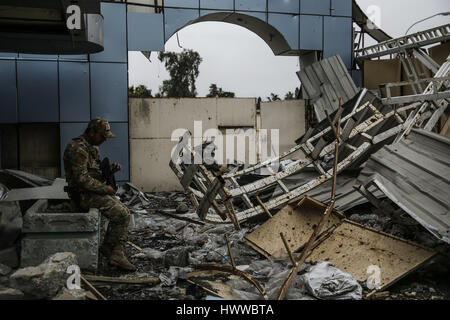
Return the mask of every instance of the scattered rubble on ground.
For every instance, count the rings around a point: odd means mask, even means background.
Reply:
[[[48,213],[70,213],[63,179],[49,180],[15,170],[0,170],[0,299],[52,299],[61,300],[98,299],[123,299],[127,300],[160,299],[199,300],[213,296],[225,299],[259,300],[266,299],[312,300],[366,299],[383,300],[431,300],[450,299],[450,226],[449,139],[433,131],[440,117],[446,114],[449,91],[450,56],[439,66],[422,49],[419,40],[404,48],[401,41],[388,40],[399,47],[392,48],[380,43],[370,50],[358,49],[356,59],[359,64],[367,58],[384,56],[390,49],[408,61],[414,56],[433,71],[434,78],[384,85],[388,94],[392,86],[411,86],[415,95],[382,98],[379,93],[355,87],[340,57],[332,57],[314,63],[298,73],[319,122],[296,141],[297,145],[277,158],[265,160],[247,169],[238,163],[225,167],[215,164],[192,164],[187,161],[206,148],[215,148],[211,143],[184,149],[169,163],[185,192],[146,193],[129,183],[122,184],[116,195],[131,211],[129,237],[125,251],[139,271],[126,274],[109,266],[101,256],[92,270],[82,270],[82,289],[66,288],[67,268],[83,260],[71,252],[55,252],[38,265],[20,268],[21,241],[29,222],[22,216],[41,201],[45,203]],[[66,200],[52,205],[48,199]],[[328,81],[333,74],[340,79]],[[99,250],[95,242],[91,249]],[[293,156],[302,153],[300,160]]]

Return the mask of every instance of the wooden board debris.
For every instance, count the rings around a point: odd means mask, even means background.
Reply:
[[[323,213],[326,209],[325,205],[307,196],[299,208],[294,204],[289,204],[267,221],[251,233],[244,237],[244,241],[255,250],[268,258],[272,257],[276,258],[289,257],[283,242],[280,236],[280,232],[284,235],[291,251],[295,252],[301,248],[307,241],[320,220]],[[344,215],[335,209],[324,224],[323,230],[327,230],[334,225],[339,224]]]

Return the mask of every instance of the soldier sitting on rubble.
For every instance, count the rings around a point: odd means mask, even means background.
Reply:
[[[100,213],[109,220],[108,227],[102,244],[100,248],[100,253],[108,259],[109,264],[128,271],[135,271],[136,269],[134,265],[130,263],[124,255],[124,245],[127,240],[130,215],[128,208],[121,203],[115,196],[115,191],[113,187],[104,183],[100,163],[99,150],[98,146],[102,144],[108,138],[113,138],[114,134],[110,130],[110,125],[105,119],[99,118],[94,118],[89,123],[87,128],[84,133],[80,136],[71,140],[66,147],[64,154],[64,165],[68,187],[67,189],[69,196],[74,204],[84,210],[91,208],[95,208],[99,209]],[[111,164],[111,173],[117,172],[122,169],[121,164]]]

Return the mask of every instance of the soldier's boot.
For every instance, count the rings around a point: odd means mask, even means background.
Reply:
[[[100,253],[105,257],[109,259],[113,251],[113,246],[108,243],[104,242],[103,242],[99,249]]]
[[[124,270],[131,271],[136,271],[136,267],[131,263],[128,261],[124,254],[122,245],[118,245],[116,246],[115,246],[109,259],[109,264],[120,268]]]

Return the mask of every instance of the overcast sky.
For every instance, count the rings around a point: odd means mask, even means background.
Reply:
[[[255,34],[245,28],[231,24],[219,22],[201,22],[181,29],[178,33],[181,47],[199,52],[203,60],[200,66],[200,74],[196,82],[198,97],[203,97],[208,93],[210,84],[215,83],[224,90],[235,92],[237,97],[262,97],[264,101],[272,93],[277,93],[282,99],[288,91],[294,91],[299,84],[296,73],[299,69],[298,57],[289,57],[275,56],[267,44]],[[370,14],[370,6],[377,5],[380,9],[380,28],[393,37],[398,37],[404,35],[407,29],[414,23],[437,13],[450,11],[450,0],[358,0],[357,2],[364,11]],[[129,52],[129,85],[145,84],[154,93],[158,92],[162,81],[169,78],[167,71],[157,58],[157,53],[153,52],[151,56],[151,62],[139,52]],[[450,22],[450,16],[438,16],[417,25],[408,32],[412,33]],[[165,50],[179,52],[183,50],[178,46],[176,34],[165,43]]]

